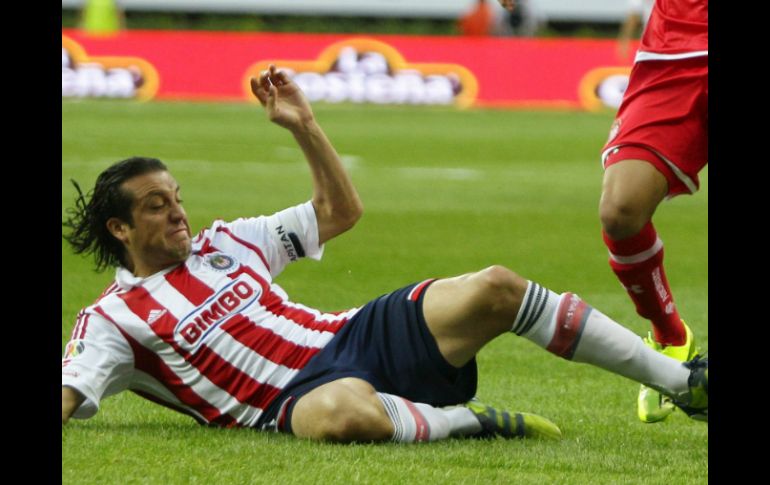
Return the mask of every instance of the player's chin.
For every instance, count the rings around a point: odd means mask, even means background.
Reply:
[[[182,262],[186,260],[190,255],[192,250],[191,245],[191,241],[189,239],[178,241],[170,247],[170,255],[172,259],[176,262]]]

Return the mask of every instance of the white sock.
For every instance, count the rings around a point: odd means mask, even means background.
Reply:
[[[437,409],[444,413],[450,423],[450,436],[465,436],[477,433],[482,430],[482,426],[479,420],[469,409],[462,406],[454,406]]]
[[[447,438],[451,435],[455,436],[473,433],[481,430],[481,425],[478,420],[469,409],[463,407],[445,408],[438,408],[422,403],[414,403],[398,396],[384,393],[377,393],[386,411],[394,426],[394,434],[391,441],[400,442],[412,442],[433,441]]]
[[[613,372],[656,389],[679,400],[689,393],[688,380],[690,372],[681,362],[660,353],[646,346],[641,338],[594,308],[588,317],[574,352],[573,360],[577,362],[585,362]]]
[[[527,338],[543,348],[547,348],[554,334],[556,322],[553,317],[558,306],[560,296],[554,292],[530,280],[525,295],[511,331],[517,335]]]
[[[647,347],[640,337],[593,308],[571,293],[557,294],[530,281],[517,317],[511,331],[524,337],[562,358],[594,365],[657,389],[675,397],[688,393],[687,379],[690,371],[676,360],[663,355]]]

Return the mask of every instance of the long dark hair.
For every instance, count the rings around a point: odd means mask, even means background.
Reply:
[[[119,265],[126,266],[125,255],[123,244],[110,233],[106,223],[113,216],[133,225],[131,213],[133,196],[120,187],[125,181],[136,176],[155,171],[167,171],[167,167],[158,159],[142,157],[133,157],[113,164],[99,175],[93,190],[85,196],[76,180],[71,180],[78,194],[75,200],[75,206],[66,210],[67,217],[61,225],[71,230],[67,233],[62,237],[70,244],[76,254],[94,254],[97,272]]]

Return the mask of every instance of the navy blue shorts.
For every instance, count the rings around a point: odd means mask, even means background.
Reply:
[[[257,427],[291,433],[291,414],[296,403],[303,395],[324,384],[346,377],[355,377],[367,381],[379,392],[389,393],[417,402],[438,406],[452,405],[467,402],[475,395],[477,387],[477,368],[475,358],[459,369],[448,363],[440,353],[437,345],[425,322],[422,309],[424,290],[434,280],[429,280],[402,288],[366,304],[305,367],[295,376],[266,410]]]

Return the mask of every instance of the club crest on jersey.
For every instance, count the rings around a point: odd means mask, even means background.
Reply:
[[[68,343],[65,349],[65,354],[64,358],[70,358],[74,357],[83,353],[85,349],[85,343],[79,340],[75,340]]]
[[[204,260],[212,269],[225,272],[233,269],[236,264],[235,259],[231,256],[220,253],[213,253],[205,256]]]
[[[244,274],[233,280],[210,297],[189,314],[179,320],[174,330],[175,337],[178,343],[187,350],[193,352],[197,350],[211,332],[227,321],[243,312],[255,302],[259,300],[262,293],[262,288],[253,278]]]

